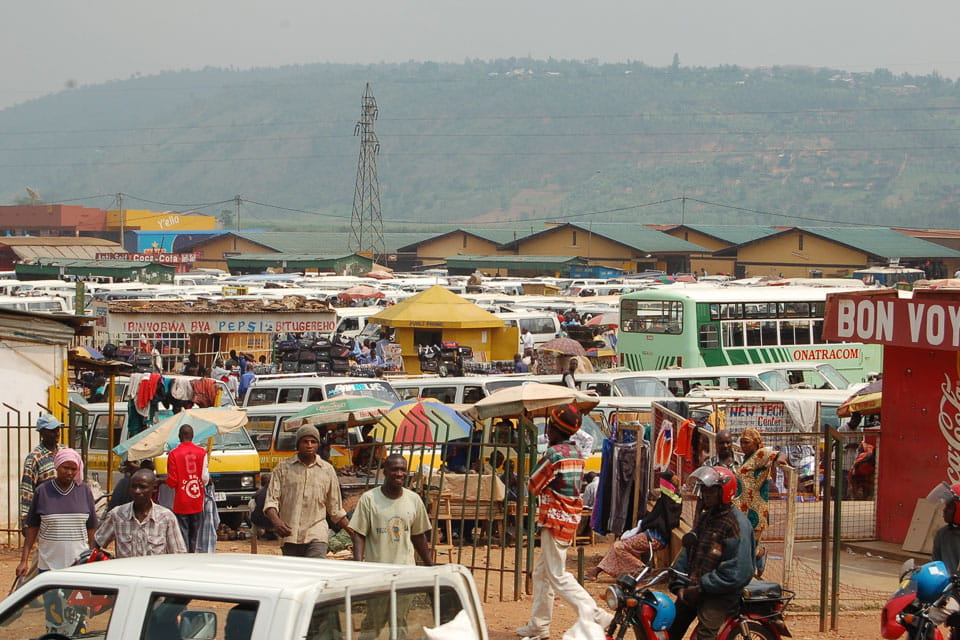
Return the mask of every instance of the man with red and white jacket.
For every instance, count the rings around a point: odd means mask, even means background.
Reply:
[[[174,490],[173,511],[176,517],[189,553],[196,553],[198,535],[201,523],[205,494],[205,487],[209,479],[206,454],[205,450],[193,443],[194,431],[191,425],[185,424],[180,427],[179,434],[180,444],[169,453],[167,463],[167,472],[166,484]]]

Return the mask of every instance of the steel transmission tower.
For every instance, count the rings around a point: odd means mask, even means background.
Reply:
[[[361,117],[355,127],[354,135],[361,137],[361,142],[351,220],[350,238],[348,246],[351,251],[360,252],[369,252],[376,263],[385,260],[385,245],[379,185],[376,164],[376,159],[380,146],[374,128],[374,124],[378,116],[378,108],[369,83],[367,83],[362,99]]]

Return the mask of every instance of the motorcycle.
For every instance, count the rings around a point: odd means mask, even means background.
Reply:
[[[605,603],[616,613],[606,631],[606,640],[623,640],[629,627],[637,640],[665,640],[676,613],[674,602],[664,593],[652,588],[672,577],[687,579],[686,575],[672,568],[666,569],[644,582],[650,571],[648,566],[635,575],[625,574],[618,577],[615,584],[608,588],[605,595]],[[743,589],[739,613],[727,619],[718,634],[718,640],[777,640],[791,636],[783,617],[784,611],[795,595],[793,591],[783,589],[779,583],[754,580]]]
[[[901,566],[899,589],[894,593],[881,611],[881,636],[888,640],[895,640],[906,633],[909,640],[944,640],[938,626],[947,620],[950,614],[959,610],[957,588],[960,583],[960,576],[950,574],[943,562],[935,561],[917,567],[911,558]]]

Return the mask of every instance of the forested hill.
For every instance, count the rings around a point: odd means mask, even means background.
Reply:
[[[175,209],[242,196],[246,200],[294,210],[244,203],[244,228],[329,228],[350,221],[360,139],[353,135],[366,82],[370,83],[380,109],[376,129],[381,146],[377,162],[384,220],[406,225],[517,221],[539,226],[542,220],[679,222],[682,208],[686,222],[722,223],[811,224],[832,222],[940,227],[958,227],[960,127],[960,85],[937,76],[895,76],[885,71],[862,74],[799,68],[653,68],[644,65],[513,59],[488,62],[345,65],[322,64],[244,71],[213,69],[173,72],[69,90],[0,111],[0,204],[14,203],[32,186],[46,202],[124,191],[128,208]],[[199,209],[216,215],[231,205],[213,204]],[[110,206],[109,197],[78,202],[92,206]]]

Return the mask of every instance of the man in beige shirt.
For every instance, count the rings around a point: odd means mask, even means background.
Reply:
[[[284,555],[322,558],[326,556],[329,532],[327,517],[353,535],[342,504],[340,488],[334,467],[317,455],[320,443],[319,431],[314,426],[306,425],[299,428],[296,434],[297,454],[277,464],[273,471],[264,506],[264,514],[273,524],[274,530],[281,540],[281,550]]]

